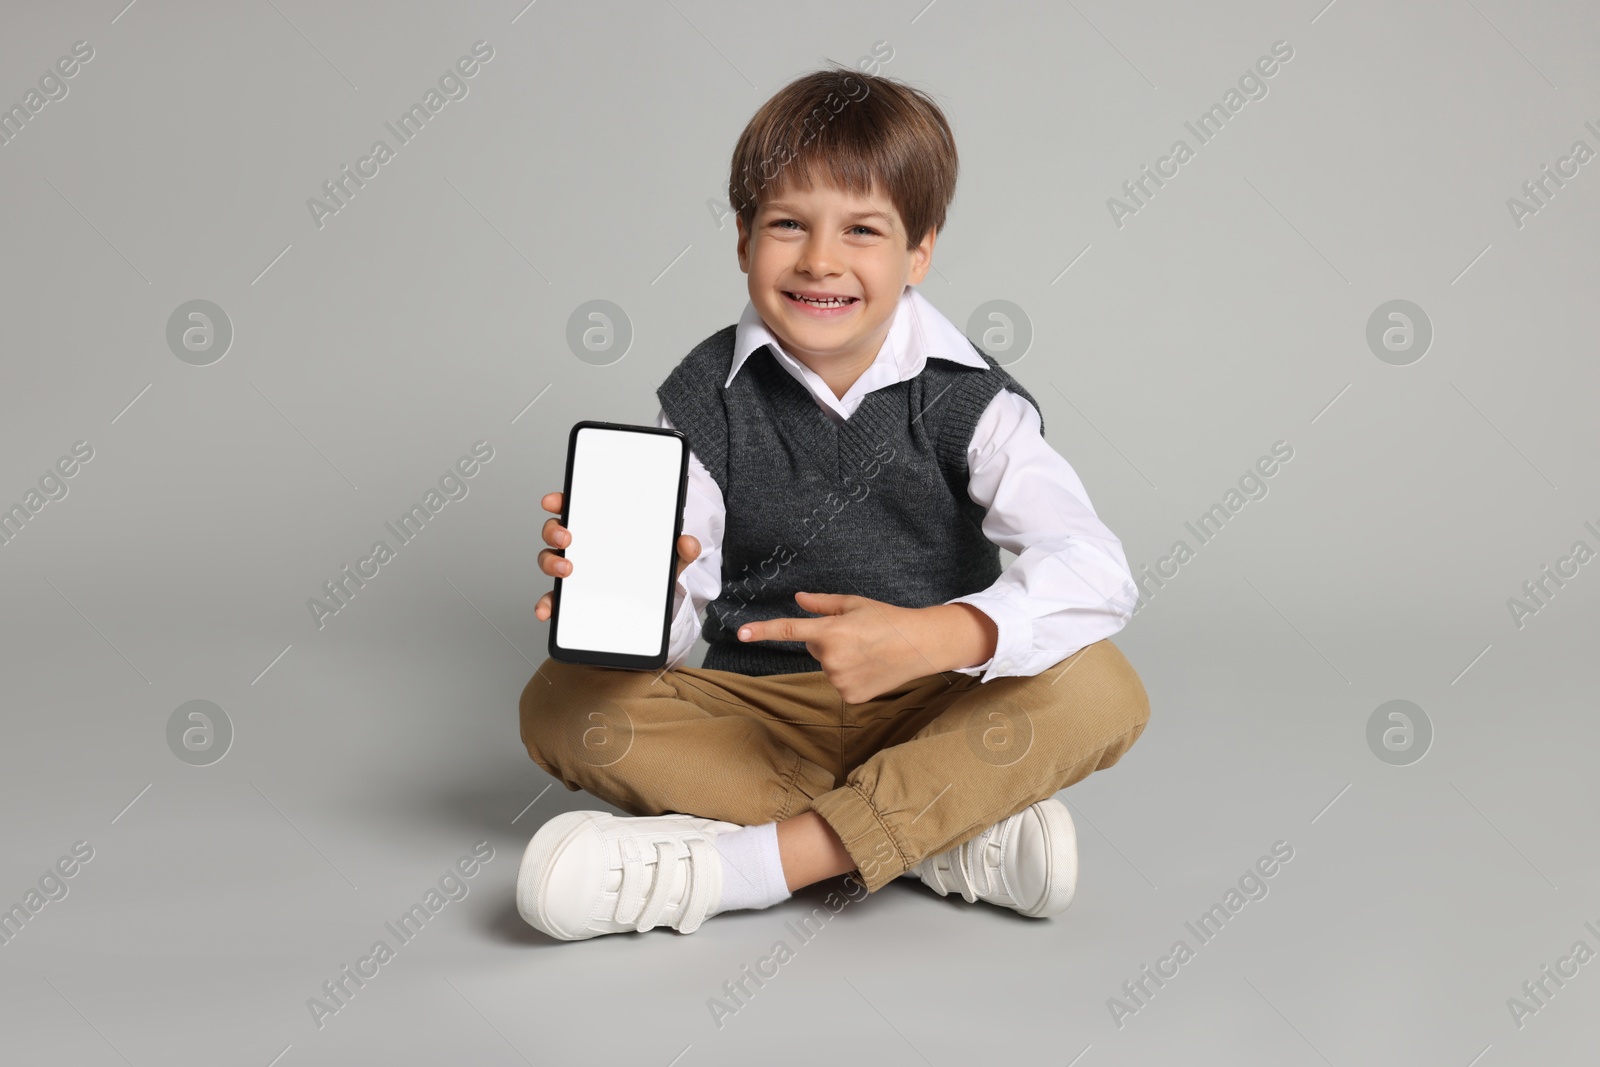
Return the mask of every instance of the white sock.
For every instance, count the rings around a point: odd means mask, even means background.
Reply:
[[[791,894],[786,885],[777,840],[776,821],[724,833],[714,837],[714,844],[722,860],[723,881],[718,911],[765,908],[788,898]]]

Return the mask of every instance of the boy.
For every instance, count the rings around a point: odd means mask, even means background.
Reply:
[[[854,870],[869,893],[902,875],[1039,918],[1062,912],[1075,894],[1075,828],[1056,791],[1116,762],[1142,733],[1150,710],[1140,679],[1108,638],[1128,621],[1137,596],[1119,540],[1099,521],[1075,472],[1045,441],[1035,399],[917,293],[954,192],[958,159],[948,121],[928,96],[893,79],[827,69],[786,85],[754,115],[735,148],[729,188],[750,301],[741,319],[694,348],[659,387],[660,426],[680,429],[692,447],[668,666],[661,674],[544,661],[521,695],[521,737],[532,759],[572,790],[585,789],[635,817],[583,810],[554,817],[530,840],[518,875],[518,910],[533,927],[565,941],[665,925],[687,934],[721,911],[772,906],[801,886]],[[569,575],[569,532],[548,518],[538,564],[548,575]],[[684,668],[704,610],[705,666]],[[1002,574],[997,545],[1019,556]],[[549,493],[541,505],[559,513],[562,494]],[[535,615],[550,618],[551,593],[544,594]]]

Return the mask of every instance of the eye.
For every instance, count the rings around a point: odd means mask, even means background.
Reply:
[[[777,219],[770,223],[771,226],[781,228],[788,224],[799,225],[794,219]]]
[[[877,231],[868,226],[861,224],[852,227],[852,230],[862,230],[871,235],[877,235]]]

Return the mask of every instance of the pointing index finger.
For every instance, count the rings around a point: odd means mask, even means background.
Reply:
[[[737,635],[740,640],[748,642],[772,640],[807,641],[818,635],[826,619],[794,618],[779,618],[760,622],[746,623],[739,628]]]

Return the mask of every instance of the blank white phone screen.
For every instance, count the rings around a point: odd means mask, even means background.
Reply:
[[[573,573],[563,576],[555,641],[563,648],[649,656],[661,652],[669,576],[675,560],[673,533],[677,518],[679,480],[684,445],[676,436],[585,427],[576,432],[567,523],[572,539],[564,551]]]

